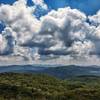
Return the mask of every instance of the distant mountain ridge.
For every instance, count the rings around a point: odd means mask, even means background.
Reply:
[[[52,67],[48,65],[13,65],[11,66],[6,66],[6,67],[4,66],[0,67],[0,73],[7,72],[23,73],[40,73],[47,74],[58,77],[58,78],[62,78],[63,79],[77,76],[86,75],[91,75],[100,76],[100,67],[96,66],[84,66],[86,67],[74,65],[62,66],[55,67],[55,66],[53,67],[52,65]]]

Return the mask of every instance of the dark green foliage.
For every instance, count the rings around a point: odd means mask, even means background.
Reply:
[[[92,76],[82,76],[76,77],[69,79],[64,80],[58,79],[54,77],[48,75],[42,74],[26,74],[8,73],[2,73],[4,74],[0,74],[0,100],[100,100],[100,77]]]

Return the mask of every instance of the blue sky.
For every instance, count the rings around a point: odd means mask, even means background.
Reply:
[[[15,0],[14,0],[0,0],[0,3],[8,4],[6,3],[11,4],[15,2]]]
[[[68,6],[70,6],[70,7],[79,9],[87,14],[93,14],[97,12],[98,10],[99,8],[100,10],[100,0],[45,0],[45,1],[49,6],[50,4],[50,7],[55,9],[56,8]]]
[[[68,6],[72,7],[70,8],[75,8],[79,9],[84,12],[88,15],[91,15],[96,13],[100,8],[100,0],[44,0],[47,5],[48,5],[50,9],[56,9],[60,7],[63,7],[61,8]],[[16,0],[0,0],[0,3],[7,3],[11,4]],[[31,5],[32,4],[31,0],[28,0],[28,4]]]

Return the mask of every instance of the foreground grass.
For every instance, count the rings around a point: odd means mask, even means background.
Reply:
[[[92,76],[83,76],[77,77],[70,79],[63,80],[59,79],[56,78],[48,75],[40,74],[26,74],[8,73],[2,73],[4,74],[0,74],[0,100],[100,100],[100,77]]]

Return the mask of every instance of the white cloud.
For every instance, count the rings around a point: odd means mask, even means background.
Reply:
[[[100,23],[100,11],[98,11],[96,15],[90,16],[88,17],[90,21],[93,25],[97,25],[97,27]]]
[[[46,4],[45,5],[44,0],[32,0],[35,5],[37,6],[38,5],[42,7],[42,8],[47,10],[48,8]]]
[[[5,38],[0,34],[0,54],[3,54],[5,51],[7,46],[7,42]]]
[[[15,32],[16,32],[17,36],[18,37],[14,37],[18,39],[15,40],[18,40],[18,43],[21,44],[27,41],[32,38],[32,37],[39,29],[40,24],[39,21],[34,17],[36,16],[32,16],[32,13],[24,3],[21,3],[21,1],[17,1],[14,5],[13,3],[13,6],[9,5],[1,5],[0,10],[0,20],[1,20]]]
[[[2,21],[5,23],[6,27],[2,32],[0,35],[0,55],[5,54],[8,56],[9,54],[14,57],[15,56],[23,57],[24,60],[29,60],[36,59],[34,60],[40,59],[45,56],[50,57],[48,58],[53,58],[57,57],[58,59],[63,57],[68,58],[70,57],[74,59],[75,58],[81,58],[90,59],[87,57],[96,56],[99,60],[100,48],[99,44],[100,42],[100,18],[99,20],[100,15],[99,12],[95,15],[91,16],[87,16],[83,13],[78,10],[74,9],[72,9],[69,7],[63,8],[59,8],[57,11],[53,10],[44,16],[41,17],[40,20],[36,18],[33,14],[34,10],[34,6],[32,7],[28,7],[25,0],[18,0],[20,1],[16,1],[13,5],[0,5],[0,21]],[[32,1],[35,3],[35,7],[37,5],[43,6],[42,7],[47,5],[41,0],[34,0]],[[87,21],[87,18],[91,23],[90,25]],[[36,48],[36,53],[35,51]]]

